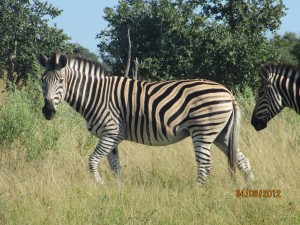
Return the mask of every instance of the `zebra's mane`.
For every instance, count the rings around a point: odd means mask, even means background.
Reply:
[[[288,64],[269,63],[268,63],[261,66],[260,71],[262,73],[268,72],[269,73],[277,73],[281,74],[283,70],[287,70],[298,71],[300,72],[300,66]]]
[[[104,67],[104,65],[97,61],[93,60],[92,59],[83,57],[79,55],[67,55],[68,59],[68,60],[72,60],[72,59],[77,61],[86,63],[90,63],[94,65],[98,65]]]
[[[98,61],[92,60],[93,59],[83,57],[79,55],[67,55],[68,61],[70,66],[70,62],[73,61],[77,62],[77,64],[81,64],[82,63],[86,65],[87,64],[92,67],[94,66],[94,67],[97,71],[98,67],[105,75],[109,75],[109,73],[104,64],[103,64]]]
[[[80,65],[82,64],[86,66],[87,64],[89,67],[93,67],[95,71],[101,71],[102,74],[102,71],[104,75],[109,75],[109,73],[105,66],[101,63],[99,61],[91,60],[93,59],[83,57],[79,55],[64,55],[63,53],[57,52],[53,52],[51,55],[51,56],[48,61],[48,66],[50,69],[61,68],[61,59],[67,57],[67,65],[72,66],[70,67],[75,66]]]

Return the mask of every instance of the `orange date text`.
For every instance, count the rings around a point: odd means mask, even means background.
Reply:
[[[277,189],[245,189],[239,190],[241,189],[236,189],[235,194],[237,198],[281,198],[281,190]]]

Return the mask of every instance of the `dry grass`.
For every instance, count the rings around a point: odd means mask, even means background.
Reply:
[[[300,178],[300,135],[299,119],[294,112],[287,111],[273,120],[267,129],[258,133],[249,124],[250,113],[245,113],[242,127],[241,148],[251,162],[256,181],[250,184],[245,183],[239,173],[236,185],[231,181],[225,156],[214,146],[212,150],[213,171],[206,185],[200,188],[195,185],[196,175],[196,168],[191,141],[187,139],[177,144],[158,148],[150,147],[127,142],[123,142],[120,147],[120,153],[122,169],[122,184],[118,187],[105,159],[99,168],[106,185],[97,185],[89,174],[87,164],[88,156],[96,143],[83,128],[70,132],[66,129],[60,139],[57,150],[44,152],[39,159],[28,162],[22,156],[23,147],[16,143],[9,149],[0,149],[0,224],[173,224],[300,224]],[[259,190],[272,189],[281,190],[281,198],[236,198],[236,189],[255,189]],[[60,115],[58,119],[61,123],[64,117]],[[80,126],[85,127],[83,122]]]

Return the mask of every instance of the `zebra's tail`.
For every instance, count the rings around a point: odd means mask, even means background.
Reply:
[[[228,160],[231,172],[231,176],[235,179],[236,168],[237,162],[238,142],[239,141],[240,121],[240,113],[239,108],[237,102],[234,97],[233,95],[232,97],[233,109],[232,120],[232,124],[230,132],[228,147]]]

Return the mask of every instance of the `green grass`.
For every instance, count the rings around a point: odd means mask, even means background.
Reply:
[[[97,185],[89,173],[87,163],[89,155],[97,143],[97,139],[91,136],[86,130],[85,123],[74,111],[64,104],[60,105],[58,116],[52,121],[45,121],[41,113],[42,102],[38,100],[33,104],[25,104],[24,95],[15,96],[1,111],[5,117],[5,109],[9,112],[23,112],[20,116],[27,131],[21,135],[15,133],[9,144],[5,141],[0,143],[0,224],[158,224],[268,224],[300,224],[300,172],[300,118],[292,110],[286,110],[270,122],[268,128],[260,132],[256,132],[250,123],[252,105],[243,108],[240,147],[250,160],[256,180],[250,184],[246,183],[239,172],[236,184],[231,181],[226,158],[216,147],[212,147],[212,157],[213,171],[204,187],[196,187],[196,168],[194,152],[189,138],[177,144],[164,147],[150,147],[124,141],[120,146],[122,184],[118,187],[114,174],[110,171],[106,158],[98,168],[106,185]],[[281,198],[236,198],[236,189],[263,190],[281,190]],[[10,118],[12,124],[16,123],[16,116]],[[36,152],[35,158],[27,156]],[[28,119],[33,126],[27,127]],[[11,111],[6,107],[12,107]]]

